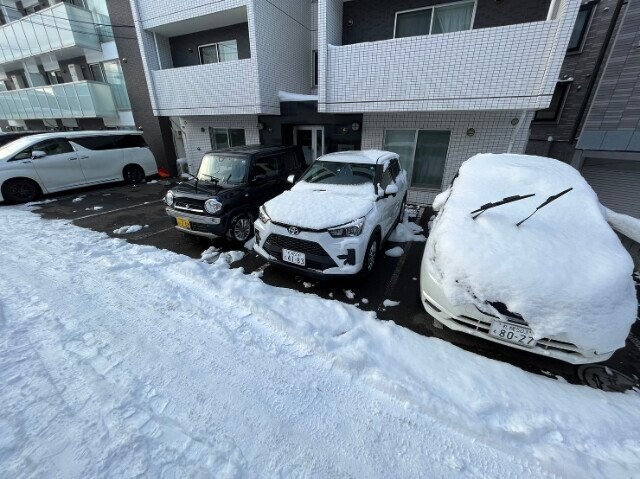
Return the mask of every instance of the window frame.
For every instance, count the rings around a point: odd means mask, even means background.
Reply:
[[[567,54],[578,54],[582,52],[585,44],[586,38],[590,28],[594,15],[595,8],[597,3],[596,1],[590,1],[587,3],[583,4],[580,6],[578,14],[582,11],[587,11],[587,17],[578,42],[578,46],[573,48],[567,47]],[[573,35],[573,29],[571,35]],[[571,40],[571,36],[569,40]]]
[[[317,49],[312,49],[311,68],[311,84],[312,88],[317,88],[319,79],[318,71],[319,59],[319,53]]]
[[[214,145],[212,139],[212,133],[216,130],[226,130],[228,149],[237,146],[246,146],[246,128],[226,127],[221,127],[209,126],[208,129],[211,148],[211,151],[218,151],[225,148],[220,148],[214,149]],[[244,143],[241,145],[232,145],[231,142],[230,130],[243,130]]]
[[[536,111],[534,115],[533,122],[537,123],[546,124],[559,124],[569,93],[571,85],[571,82],[567,81],[557,81],[552,98],[558,88],[564,88],[564,90],[561,94],[562,96],[559,102],[557,107],[553,118],[549,118],[545,119],[538,118],[538,113],[548,110],[549,108],[544,109]]]
[[[383,130],[383,136],[382,140],[383,144],[383,149],[385,149],[387,131],[410,131],[414,132],[414,136],[411,157],[411,170],[407,169],[407,187],[414,190],[429,191],[443,191],[443,184],[446,174],[446,169],[452,142],[453,130],[451,129],[442,129],[414,128],[390,127]],[[449,140],[444,159],[444,167],[441,181],[439,186],[419,185],[413,185],[413,169],[415,162],[415,156],[417,148],[417,144],[418,136],[420,131],[443,132],[449,132]],[[398,161],[398,165],[399,169],[398,174],[402,169],[402,165],[399,158]]]
[[[412,38],[410,37],[396,37],[398,15],[419,11],[428,10],[432,10],[431,15],[429,29],[429,33],[420,36],[428,36],[432,35],[433,22],[435,17],[435,9],[461,4],[473,3],[473,8],[469,30],[473,30],[477,8],[477,0],[460,0],[456,1],[452,1],[447,3],[398,11],[395,11],[393,33],[393,39],[400,38]]]
[[[231,42],[231,41],[235,42],[236,47],[236,51],[238,51],[238,44],[237,39],[233,38],[228,40],[221,40],[216,42],[198,45],[198,54],[200,65],[205,65],[212,64],[223,63],[227,61],[235,61],[233,60],[220,61],[220,50],[219,43]],[[202,49],[215,46],[216,55],[217,61],[210,63],[204,63],[202,56]],[[238,57],[236,60],[240,59],[238,53]]]
[[[87,68],[89,73],[91,76],[91,80],[94,81],[102,83],[107,83],[106,81],[106,77],[104,69],[102,62],[97,62],[95,63],[87,64]],[[102,78],[98,80],[95,78],[94,69],[94,67],[98,69]]]

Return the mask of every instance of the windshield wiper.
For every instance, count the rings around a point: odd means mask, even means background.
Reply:
[[[574,189],[571,187],[557,194],[553,195],[549,197],[541,204],[528,216],[516,224],[516,226],[519,226],[533,216],[536,212],[549,204],[559,198]]]
[[[206,177],[210,178],[210,181],[215,182],[217,184],[221,181],[220,179],[211,175],[206,174],[202,173],[201,174],[201,175]]]
[[[470,213],[471,215],[475,215],[471,218],[474,220],[483,213],[489,209],[506,204],[524,199],[534,196],[536,194],[528,194],[524,195],[516,195],[504,198],[498,201],[485,204]]]

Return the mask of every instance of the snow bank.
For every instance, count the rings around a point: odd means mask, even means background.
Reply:
[[[299,182],[290,190],[265,203],[265,209],[273,221],[304,228],[319,229],[342,225],[365,216],[372,209],[375,198],[372,184],[366,185],[324,185]]]
[[[486,300],[505,303],[510,311],[520,313],[533,329],[535,337],[564,336],[566,341],[603,353],[622,347],[636,317],[637,303],[632,279],[633,263],[617,237],[605,221],[596,195],[578,172],[570,166],[555,160],[533,156],[484,154],[475,156],[464,163],[452,187],[435,200],[441,210],[430,234],[425,253],[433,271],[452,304],[475,303],[487,310]],[[514,195],[535,193],[534,197],[497,207],[485,212],[474,221],[469,213],[484,204]],[[518,228],[515,224],[529,215],[548,197],[571,187],[572,191],[545,207]]]
[[[113,230],[113,233],[121,235],[135,233],[140,231],[144,228],[143,227],[142,225],[127,225],[129,226],[124,226],[117,229]]]
[[[402,247],[398,246],[397,246],[385,251],[385,255],[391,257],[399,257],[403,255],[404,251]]]
[[[394,307],[399,305],[401,303],[398,301],[394,301],[389,299],[385,299],[383,302],[383,306],[386,307]]]
[[[279,100],[284,102],[293,101],[318,101],[318,95],[312,95],[300,94],[282,91],[279,91],[278,94]]]
[[[639,243],[640,243],[640,219],[639,219],[626,215],[615,212],[603,206],[602,208],[607,221],[612,228],[625,236]]]
[[[47,221],[15,207],[0,209],[0,229],[0,399],[2,414],[0,421],[0,468],[6,476],[66,477],[119,477],[123,475],[243,477],[635,477],[640,469],[640,395],[607,393],[538,376],[460,349],[448,343],[421,336],[345,304],[271,286],[224,263],[209,264],[148,246],[131,244],[60,221]]]
[[[389,237],[389,241],[394,242],[406,242],[413,241],[417,242],[426,241],[426,237],[422,234],[423,228],[416,224],[408,220],[408,212],[405,211],[403,222],[399,223]]]

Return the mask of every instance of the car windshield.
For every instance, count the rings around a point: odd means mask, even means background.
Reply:
[[[206,154],[203,158],[196,178],[200,181],[229,184],[236,185],[244,183],[246,179],[246,175],[250,161],[247,157],[239,156],[230,156],[211,154]]]
[[[17,152],[21,151],[32,143],[32,139],[28,136],[26,137],[20,138],[12,141],[0,147],[0,157],[3,157],[15,154]]]
[[[326,161],[315,161],[312,165],[302,177],[301,180],[309,183],[343,185],[350,185],[373,184],[375,176],[375,172],[376,166],[371,164],[349,163]]]

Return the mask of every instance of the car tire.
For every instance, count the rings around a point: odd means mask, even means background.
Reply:
[[[237,244],[245,244],[253,235],[253,219],[251,215],[247,213],[240,213],[232,218],[229,224],[229,227],[227,231],[227,236],[229,240]]]
[[[24,178],[12,179],[6,181],[2,186],[2,194],[6,202],[11,204],[26,203],[37,200],[42,194],[42,192],[38,184],[32,180]]]
[[[125,183],[133,185],[139,184],[143,182],[146,176],[144,171],[142,167],[136,164],[132,164],[126,166],[123,170],[123,176]]]
[[[371,273],[371,272],[375,266],[377,257],[381,247],[380,240],[380,236],[376,230],[372,235],[368,243],[365,251],[365,255],[361,271],[361,275],[365,276]]]

